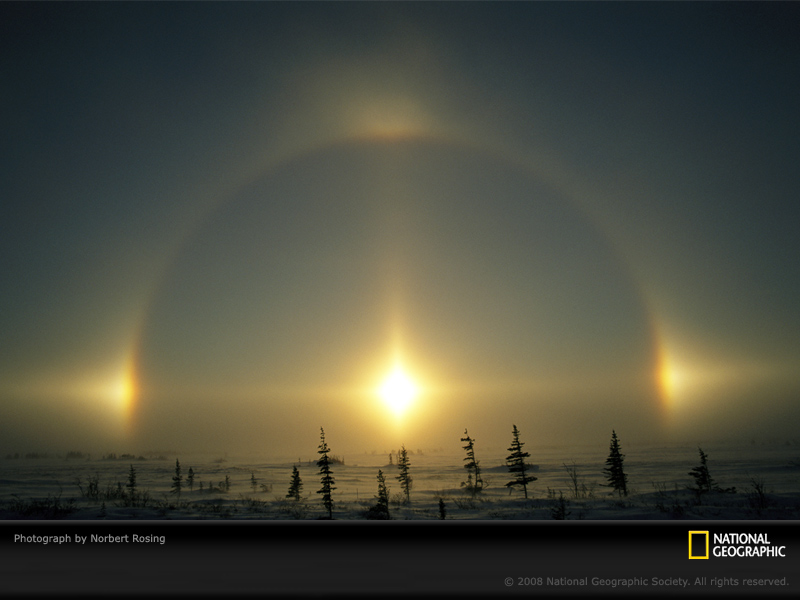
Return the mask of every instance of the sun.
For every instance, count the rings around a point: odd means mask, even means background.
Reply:
[[[409,407],[418,393],[418,388],[412,379],[408,376],[400,365],[396,365],[390,373],[383,381],[378,390],[380,396],[391,410],[398,416],[402,415]]]

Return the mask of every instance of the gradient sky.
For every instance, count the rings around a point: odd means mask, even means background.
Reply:
[[[613,427],[624,442],[795,439],[800,415],[800,119],[800,7],[782,3],[445,3],[3,3],[0,7],[0,165],[0,451],[244,451],[275,455],[314,454],[321,425],[334,452],[383,451],[399,447],[459,449],[464,427],[482,446],[504,452],[514,423],[528,444],[606,443]],[[397,361],[422,390],[405,415],[396,416],[374,392]]]

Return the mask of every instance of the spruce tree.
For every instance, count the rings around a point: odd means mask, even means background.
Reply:
[[[512,443],[509,449],[511,453],[506,460],[509,471],[514,478],[511,482],[506,483],[506,487],[512,488],[517,485],[521,485],[523,489],[525,499],[527,499],[527,484],[534,481],[538,478],[531,475],[526,475],[527,466],[524,460],[531,455],[521,449],[524,443],[519,440],[519,432],[515,424],[513,425],[512,436]]]
[[[612,487],[621,496],[627,496],[628,492],[627,487],[627,476],[624,472],[623,467],[623,460],[624,456],[621,452],[618,438],[614,430],[612,430],[612,436],[610,444],[610,451],[606,463],[607,467],[603,469],[608,481],[608,487]]]
[[[403,444],[400,451],[399,450],[397,463],[400,474],[397,477],[402,489],[406,496],[406,503],[410,504],[410,491],[412,484],[412,478],[409,473],[410,464],[407,451]]]
[[[293,465],[292,475],[288,492],[286,496],[288,498],[293,498],[297,501],[301,500],[300,499],[300,494],[302,486],[302,481],[300,477],[299,471],[297,467]]]
[[[331,461],[328,455],[330,449],[326,444],[324,431],[321,426],[321,441],[318,452],[321,456],[317,463],[320,470],[319,474],[321,477],[321,489],[316,492],[322,495],[322,501],[324,506],[328,512],[328,519],[332,518],[333,500],[331,495],[333,490],[337,488],[333,487],[334,479],[330,466]]]
[[[188,471],[187,478],[187,482],[191,491],[193,491],[193,488],[195,475],[194,471],[192,467],[190,467]]]
[[[713,491],[711,490],[715,488],[715,483],[711,477],[707,465],[707,456],[701,448],[698,448],[700,457],[700,465],[692,469],[689,473],[694,479],[696,484],[696,490],[700,493]]]
[[[128,478],[128,482],[126,486],[129,492],[129,497],[132,501],[135,499],[136,479],[136,470],[131,463]]]
[[[180,502],[180,497],[182,485],[182,480],[181,469],[180,464],[178,459],[176,459],[175,475],[172,478],[172,493],[175,493]]]
[[[389,519],[389,492],[386,484],[385,477],[380,469],[377,476],[378,486],[378,492],[376,510],[384,516],[384,518]]]
[[[465,486],[467,490],[473,493],[481,491],[483,487],[483,482],[480,473],[480,469],[479,462],[476,460],[474,450],[474,439],[470,438],[467,429],[465,429],[465,437],[460,439],[467,444],[463,447],[466,451],[467,457],[463,460],[467,463],[463,466],[468,472],[468,477],[466,482],[462,482],[462,486]]]
[[[376,498],[376,504],[370,507],[364,514],[365,518],[372,520],[385,520],[390,519],[389,508],[389,493],[383,472],[379,469],[377,477],[378,485],[378,492]]]
[[[257,491],[257,478],[256,480],[255,475],[252,471],[251,474],[251,479],[250,481],[252,489],[254,493]]]

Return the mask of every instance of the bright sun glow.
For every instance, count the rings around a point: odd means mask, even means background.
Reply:
[[[398,364],[386,378],[385,378],[378,391],[381,397],[397,416],[402,415],[408,408],[418,393],[418,389],[416,385]]]

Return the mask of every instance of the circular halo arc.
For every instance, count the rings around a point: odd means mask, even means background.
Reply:
[[[223,195],[213,209],[185,235],[166,264],[161,276],[153,287],[147,303],[142,311],[139,323],[132,338],[126,372],[129,384],[125,418],[129,432],[135,432],[138,423],[142,395],[148,392],[147,382],[143,380],[140,367],[144,331],[149,318],[151,307],[172,270],[186,242],[207,225],[216,213],[235,199],[240,190],[294,162],[313,154],[329,150],[367,143],[391,144],[409,142],[457,147],[464,147],[493,156],[551,187],[595,228],[602,236],[602,231],[568,195],[569,188],[545,174],[533,164],[512,153],[494,148],[488,150],[482,145],[453,136],[439,135],[428,135],[419,133],[389,135],[379,133],[371,135],[356,135],[311,146],[300,151],[291,153],[267,165],[244,184]],[[669,410],[669,391],[663,383],[664,348],[660,340],[659,329],[651,307],[640,285],[635,285],[639,299],[649,320],[647,336],[651,341],[654,366],[652,376],[653,384],[657,392],[659,414],[663,414]],[[630,280],[636,282],[627,263],[617,252],[620,263],[626,267]]]

